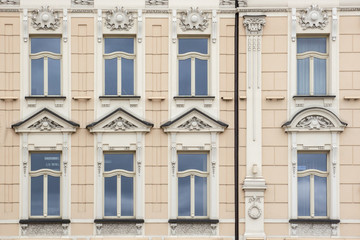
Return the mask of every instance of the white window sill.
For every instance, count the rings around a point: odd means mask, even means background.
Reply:
[[[53,101],[55,107],[63,107],[64,103],[67,97],[58,95],[59,96],[25,96],[25,99],[27,103],[28,107],[36,107],[37,101]]]
[[[110,95],[103,95],[105,96],[100,96],[99,98],[101,102],[102,107],[110,107],[111,100],[112,101],[129,101],[130,107],[137,107],[139,103],[141,97],[139,96],[124,96],[118,95],[120,96]]]
[[[186,101],[203,101],[204,107],[211,107],[214,101],[215,97],[216,96],[174,96],[175,103],[177,107],[184,107]]]
[[[296,107],[304,107],[305,104],[308,105],[305,103],[316,102],[319,104],[323,104],[323,107],[330,107],[333,105],[334,99],[337,97],[334,95],[294,95],[293,98],[295,102]]]

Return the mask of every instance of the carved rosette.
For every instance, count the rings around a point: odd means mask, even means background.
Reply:
[[[266,23],[265,16],[244,16],[245,19],[244,20],[243,24],[246,29],[248,35],[257,35],[262,34],[262,31],[265,24]]]
[[[312,116],[308,116],[299,121],[296,127],[301,128],[312,130],[319,130],[322,128],[329,128],[334,127],[334,124],[328,119],[322,116],[318,115],[310,115]]]
[[[53,121],[46,117],[45,117],[40,120],[36,122],[28,127],[30,129],[34,129],[42,131],[50,131],[56,129],[60,129],[64,127],[62,126],[54,121]]]
[[[254,219],[254,220],[259,218],[261,216],[262,212],[261,208],[259,207],[257,203],[261,204],[261,201],[259,197],[254,196],[250,198],[249,197],[249,202],[251,205],[248,210],[248,214],[250,218]]]
[[[183,129],[187,129],[191,131],[195,130],[200,131],[198,130],[212,128],[212,126],[202,121],[196,117],[194,116],[189,120],[182,124],[178,126],[178,128]]]
[[[304,11],[301,12],[300,19],[299,23],[304,30],[308,28],[317,28],[322,29],[327,25],[328,21],[328,17],[327,13],[323,9],[318,7],[318,5],[312,5]]]
[[[133,15],[123,8],[116,7],[115,10],[111,10],[106,13],[106,19],[105,24],[111,31],[116,30],[124,30],[129,31],[134,24],[134,22]]]
[[[146,0],[146,6],[163,6],[168,5],[168,0]]]
[[[138,128],[137,127],[137,126],[126,120],[121,117],[118,118],[112,121],[103,127],[105,130],[106,128],[111,129],[117,131],[121,130],[124,131],[128,129]]]
[[[72,0],[72,3],[75,5],[85,5],[89,6],[90,5],[94,5],[94,0]]]
[[[52,9],[48,7],[50,6],[44,6],[40,9],[34,10],[33,13],[32,17],[32,21],[31,23],[34,28],[38,30],[55,30],[59,27],[60,23],[60,20],[58,14]]]
[[[191,7],[190,9],[185,12],[181,14],[180,21],[180,27],[183,31],[192,30],[197,30],[204,31],[208,26],[209,25],[208,14],[204,13],[197,8],[195,8]]]

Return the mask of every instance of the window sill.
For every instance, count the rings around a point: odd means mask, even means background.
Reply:
[[[108,224],[115,223],[132,223],[136,224],[140,223],[144,223],[144,219],[135,219],[127,218],[129,219],[124,218],[118,219],[112,219],[108,218],[110,219],[96,219],[95,218],[94,223],[103,224],[110,223]]]
[[[141,97],[139,96],[124,96],[118,95],[120,96],[110,95],[105,95],[103,96],[99,96],[100,102],[101,100],[102,107],[110,107],[111,100],[112,101],[121,100],[125,100],[129,101],[130,108],[131,107],[137,107],[139,103]]]
[[[215,224],[219,223],[219,220],[217,219],[170,219],[169,218],[168,223],[173,223],[178,224],[176,223],[182,224],[180,223],[191,224],[197,223],[206,224]]]
[[[294,95],[293,98],[295,101],[296,108],[297,107],[304,107],[306,101],[307,103],[308,101],[307,105],[313,105],[315,100],[316,105],[317,104],[321,104],[321,102],[323,103],[323,107],[331,107],[333,104],[333,102],[336,97],[335,95]]]
[[[204,107],[211,107],[215,98],[215,96],[174,96],[175,103],[177,107],[184,107],[185,105],[185,100],[199,100],[203,101]]]
[[[58,224],[69,224],[71,222],[70,219],[52,218],[31,218],[29,219],[20,219],[19,222],[21,224],[47,224],[51,223]]]
[[[36,102],[39,101],[46,100],[50,100],[54,101],[55,108],[56,107],[61,107],[63,106],[66,99],[66,96],[25,96],[25,99],[27,102],[28,107],[36,107]]]
[[[302,98],[307,99],[318,99],[329,98],[333,99],[336,98],[336,95],[294,95],[293,98],[294,99]]]
[[[289,223],[323,223],[336,224],[340,223],[340,220],[338,219],[324,219],[319,218],[315,219],[291,219],[290,218]]]

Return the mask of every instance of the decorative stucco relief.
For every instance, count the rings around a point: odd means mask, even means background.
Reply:
[[[171,224],[171,234],[174,235],[180,235],[205,236],[209,236],[214,235],[216,234],[217,224],[201,223],[178,223],[176,224]]]
[[[22,236],[64,236],[68,235],[68,228],[69,224],[53,223],[49,224],[21,224],[21,232]]]
[[[30,129],[36,129],[42,131],[50,131],[55,129],[59,129],[63,128],[63,126],[59,124],[54,121],[49,119],[48,117],[44,117],[28,127]]]
[[[312,116],[308,116],[299,121],[299,122],[296,126],[296,127],[301,128],[305,128],[311,130],[319,130],[322,128],[329,128],[334,127],[334,124],[328,119],[322,116],[318,115],[310,115]]]
[[[19,3],[20,5],[19,0],[0,0],[0,5],[19,5]]]
[[[128,235],[126,236],[133,235],[140,235],[142,232],[142,228],[143,224],[125,223],[104,223],[100,224],[96,224],[96,234],[99,235],[107,236],[120,235]]]
[[[248,214],[250,218],[254,219],[258,219],[261,216],[262,212],[261,208],[257,205],[260,204],[261,204],[261,199],[259,197],[255,196],[249,198],[249,202],[251,205],[248,210]]]
[[[75,5],[94,5],[94,0],[72,0],[72,3]]]
[[[111,31],[116,30],[124,30],[129,31],[132,27],[134,24],[134,19],[133,15],[123,8],[116,7],[114,10],[111,10],[106,13],[106,18],[105,23],[106,27],[110,29]]]
[[[212,126],[204,122],[198,118],[194,116],[189,120],[182,124],[178,126],[178,128],[183,129],[187,129],[191,131],[196,130],[207,129],[212,128]]]
[[[244,16],[245,19],[244,20],[243,24],[246,29],[248,35],[255,35],[262,34],[262,31],[265,24],[266,23],[265,16]]]
[[[300,223],[296,224],[292,224],[292,232],[291,230],[292,235],[301,236],[329,236],[333,235],[331,224],[325,223]]]
[[[146,6],[167,6],[168,4],[168,0],[146,0],[145,2]]]
[[[220,1],[219,5],[222,6],[236,7],[235,6],[235,0],[220,0]],[[247,0],[241,0],[237,1],[239,2],[239,7],[246,7],[247,5]]]
[[[299,22],[301,26],[304,30],[308,28],[316,28],[323,29],[328,23],[328,16],[326,12],[321,7],[320,9],[318,5],[311,5],[310,7],[305,10],[301,12],[300,18],[300,22]]]
[[[111,129],[117,131],[121,130],[124,131],[128,129],[132,129],[137,128],[137,126],[130,122],[126,120],[121,117],[118,117],[118,118],[105,125],[103,128],[106,129]]]
[[[52,9],[48,6],[42,6],[41,9],[34,10],[32,14],[32,21],[31,23],[34,28],[38,30],[55,30],[59,27],[60,23],[60,20],[58,14]]]
[[[184,31],[193,30],[197,30],[204,31],[208,26],[209,25],[208,14],[204,13],[197,8],[195,8],[191,7],[190,9],[185,12],[181,13],[180,22],[180,28]]]

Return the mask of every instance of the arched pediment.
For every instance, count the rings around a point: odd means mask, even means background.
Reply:
[[[302,131],[325,131],[338,132],[342,132],[347,125],[347,123],[341,121],[337,115],[328,109],[316,107],[307,108],[300,111],[295,114],[292,119],[288,121],[282,125],[286,132],[290,132],[295,131],[297,132]]]

